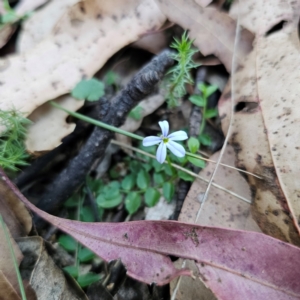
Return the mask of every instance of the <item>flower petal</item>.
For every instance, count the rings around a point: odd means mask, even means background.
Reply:
[[[150,136],[143,139],[143,146],[145,146],[146,147],[155,145],[161,142],[163,140],[160,137],[156,136]]]
[[[156,158],[158,162],[162,164],[165,161],[166,157],[167,150],[166,149],[166,144],[163,142],[161,142],[157,150],[156,154]]]
[[[170,134],[168,137],[171,141],[180,141],[188,139],[188,136],[186,132],[181,130],[182,131],[177,131]]]
[[[170,140],[169,141],[166,145],[167,147],[175,156],[180,157],[184,157],[186,152],[183,146],[177,143]]]
[[[162,131],[163,136],[166,137],[168,136],[169,129],[169,125],[168,121],[163,121],[159,122],[159,125]]]

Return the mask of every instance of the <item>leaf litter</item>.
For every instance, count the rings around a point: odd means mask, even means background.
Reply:
[[[225,136],[229,131],[233,105],[235,110],[228,138],[234,149],[228,147],[221,162],[233,165],[235,152],[236,166],[250,173],[257,174],[260,178],[248,175],[243,178],[234,171],[220,166],[208,195],[208,199],[200,210],[201,200],[207,192],[205,183],[194,182],[184,203],[179,220],[194,223],[195,218],[200,225],[177,222],[136,222],[115,224],[105,223],[81,223],[58,218],[42,212],[33,206],[6,180],[13,192],[34,211],[90,248],[107,261],[120,258],[126,267],[128,275],[148,283],[164,284],[180,274],[192,274],[185,269],[176,269],[166,254],[196,260],[198,269],[197,275],[218,299],[299,299],[299,286],[295,280],[299,274],[293,269],[299,249],[285,242],[299,245],[299,202],[297,157],[299,136],[295,128],[298,123],[297,112],[294,108],[297,100],[297,56],[299,51],[298,22],[298,3],[276,1],[270,5],[266,0],[260,3],[250,0],[241,3],[234,1],[228,13],[219,9],[222,4],[209,1],[131,1],[129,6],[104,4],[102,0],[90,0],[85,2],[75,1],[62,4],[58,1],[52,1],[26,21],[17,43],[19,53],[1,60],[0,87],[3,97],[0,103],[0,108],[5,111],[13,106],[31,117],[35,124],[30,128],[26,144],[29,152],[41,154],[60,145],[63,138],[74,130],[75,123],[66,123],[67,114],[54,109],[46,103],[50,98],[69,106],[73,112],[85,104],[67,95],[81,79],[88,80],[101,68],[112,55],[147,32],[156,32],[166,19],[186,29],[203,56],[213,55],[212,58],[222,63],[231,75],[231,80],[224,89],[218,105],[221,125]],[[128,118],[123,128],[128,128],[132,131],[145,131],[145,125],[154,130],[149,123],[151,116],[161,121],[170,112],[164,108],[164,93],[158,92],[157,101],[146,101],[140,119]],[[252,200],[252,204],[246,204],[213,186],[220,185],[239,195]],[[216,166],[210,164],[196,176],[208,178]],[[10,214],[5,221],[13,227],[12,217],[27,222],[29,217]],[[233,48],[237,23],[241,25],[236,54]],[[132,150],[131,141],[118,137],[120,145]],[[39,32],[36,24],[44,18],[48,19]],[[28,229],[21,231],[18,224],[13,231],[28,235]],[[261,231],[284,242],[251,231]],[[45,14],[52,11],[53,18],[45,18]],[[194,284],[187,280],[185,289]],[[178,286],[182,293],[183,287],[179,280]],[[194,293],[199,297],[202,288]],[[99,42],[91,42],[98,35]],[[132,26],[130,30],[124,31],[127,25]],[[173,289],[173,298],[179,292]],[[96,12],[102,16],[94,19]],[[149,100],[157,98],[150,94]],[[5,214],[2,206],[0,214]],[[235,228],[228,231],[224,227]],[[128,152],[132,157],[134,152]]]

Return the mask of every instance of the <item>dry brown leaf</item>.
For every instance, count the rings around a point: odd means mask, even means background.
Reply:
[[[196,3],[201,6],[204,7],[208,6],[212,1],[213,0],[195,0]]]
[[[21,300],[20,296],[18,294],[14,288],[8,280],[1,270],[0,271],[0,294],[0,299],[7,300]],[[5,298],[4,296],[5,294]]]
[[[68,116],[68,114],[60,110],[53,109],[53,107],[48,103],[46,103],[36,109],[28,118],[34,123],[28,127],[28,131],[25,144],[28,151],[37,155],[50,150],[58,146],[63,138],[74,130],[76,125],[73,123],[66,123],[66,119]],[[77,100],[70,96],[63,96],[58,98],[54,101],[58,103],[65,108],[70,110],[75,111],[84,105],[84,101]]]
[[[130,46],[146,50],[154,54],[157,54],[169,46],[168,43],[169,41],[167,35],[165,31],[160,31],[156,32],[147,34],[139,39],[139,40],[135,42]]]
[[[0,270],[8,283],[11,285],[11,290],[14,290],[19,296],[20,294],[20,290],[18,281],[11,251],[9,245],[8,241],[6,240],[6,236],[4,230],[4,229],[1,225],[0,228]],[[9,228],[7,228],[10,238],[13,250],[18,264],[22,261],[23,257],[23,256],[18,246],[12,237],[10,233]],[[7,286],[7,284],[4,285]]]
[[[300,122],[300,112],[297,106],[300,95],[299,78],[300,80],[300,72],[298,67],[300,63],[300,48],[298,32],[298,20],[297,23],[287,25],[280,31],[271,35],[266,38],[260,38],[257,42],[256,60],[257,76],[257,89],[260,106],[262,110],[263,121],[267,131],[268,140],[273,162],[278,179],[288,205],[293,217],[294,222],[300,233],[300,188],[299,184],[300,172],[300,132],[299,128]]]
[[[19,201],[14,194],[6,185],[2,184],[0,187],[0,213],[2,216],[11,233],[14,238],[26,236],[31,229],[32,225],[32,218],[24,204]]]
[[[45,248],[45,246],[42,238],[38,237],[27,237],[18,239],[18,244],[21,250],[24,255],[24,259],[21,266],[21,272],[24,271],[24,277],[28,276],[27,280],[29,280],[31,286],[35,291],[38,299],[56,299],[73,300],[77,299],[84,300],[82,299],[89,300],[76,283],[74,279],[70,278],[67,279],[61,269],[57,267]]]
[[[257,104],[257,88],[256,84],[255,53],[254,51],[247,59],[243,68],[240,68],[235,75],[235,84],[236,88],[234,96],[235,105],[246,105],[243,109],[235,113],[231,137],[231,143],[234,148],[236,155],[236,163],[237,167],[245,169],[250,172],[260,175],[264,179],[258,179],[248,175],[248,181],[252,190],[252,215],[263,232],[276,238],[296,244],[300,244],[300,240],[292,221],[289,216],[289,212],[287,204],[278,181],[272,160],[265,126],[263,120],[261,109]],[[229,83],[225,89],[219,103],[219,113],[222,119],[222,125],[224,133],[228,132],[229,119],[231,112],[231,87]]]
[[[200,217],[196,223],[200,225],[227,227],[233,229],[248,230],[260,232],[259,228],[251,216],[250,209],[251,205],[213,186],[212,186],[208,197],[201,212]],[[222,165],[221,164],[215,177],[214,182],[231,191],[247,199],[251,200],[251,191],[249,185],[239,172]],[[199,209],[200,209],[202,199],[208,184],[197,179],[193,184],[184,202],[179,219],[181,221],[194,223]],[[235,160],[235,154],[233,149],[231,146],[227,146],[227,148],[222,159],[222,163],[232,166],[234,166]],[[202,177],[209,179],[215,167],[215,163],[208,163],[206,167],[199,173]],[[216,161],[219,155],[218,151],[209,159]]]
[[[71,6],[81,1],[79,0],[63,0],[65,1],[57,0],[52,0],[46,5],[42,8],[33,14],[30,18],[23,22],[22,26],[22,30],[18,39],[17,44],[17,48],[19,52],[23,53],[32,48],[37,44],[43,40],[47,35],[51,33],[54,27],[62,16],[67,13]]]
[[[276,0],[270,1],[266,0],[262,1],[250,0],[245,0],[241,1],[234,1],[231,6],[229,15],[235,19],[239,18],[240,24],[245,28],[254,33],[254,34],[263,35],[267,32],[273,27],[283,21],[291,20],[293,18],[295,11],[294,7],[299,1],[288,0],[286,1]]]
[[[235,114],[231,140],[237,154],[238,166],[262,176],[264,180],[259,180],[249,177],[249,182],[252,187],[254,200],[252,210],[253,215],[263,232],[283,240],[299,245],[300,241],[297,229],[300,215],[299,188],[297,181],[300,175],[297,167],[299,134],[298,130],[299,118],[295,106],[299,93],[298,83],[299,79],[299,72],[296,68],[299,55],[299,42],[297,34],[297,20],[292,16],[286,25],[279,31],[267,36],[261,35],[256,42],[256,47],[246,60],[244,67],[239,69],[235,75],[235,86],[234,97],[235,105],[246,106]],[[222,120],[223,130],[227,132],[230,113],[230,103],[231,91],[229,85],[225,90],[219,104],[219,110]]]
[[[38,7],[43,4],[49,0],[22,0],[24,1],[20,1],[14,9],[17,15],[21,16],[28,12],[32,11]],[[0,30],[0,48],[4,46],[7,42],[16,29],[16,25],[12,24],[5,24]],[[1,1],[0,10],[0,15],[6,13],[2,3]]]
[[[199,49],[204,56],[213,54],[220,59],[228,71],[230,72],[234,45],[236,26],[235,21],[231,18],[226,13],[218,11],[216,8],[212,7],[203,8],[192,0],[157,0],[158,4],[169,20],[181,26],[185,29],[190,30],[189,35],[191,39],[194,39],[194,43]],[[249,53],[252,47],[253,35],[247,30],[242,30],[240,36],[239,47],[237,53],[235,54],[238,63],[242,62],[246,54]]]
[[[73,5],[56,26],[53,32],[45,39],[31,50],[23,54],[11,56],[0,61],[0,79],[1,85],[0,89],[1,95],[0,109],[7,110],[13,107],[27,115],[47,101],[67,93],[84,77],[90,77],[99,70],[109,57],[121,48],[137,39],[141,34],[159,27],[164,23],[165,17],[152,0],[138,0],[110,2],[102,0],[89,0]]]

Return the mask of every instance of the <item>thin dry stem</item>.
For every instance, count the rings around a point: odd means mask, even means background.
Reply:
[[[137,148],[115,140],[111,140],[111,143],[137,152],[155,159],[157,158],[155,156]],[[207,183],[209,183],[209,180],[206,179],[197,174],[178,165],[173,163],[171,163],[171,166],[186,173],[203,181]],[[212,183],[213,186],[228,193],[233,196],[248,203],[252,203],[250,202],[252,201],[231,191],[215,183]],[[168,164],[168,162],[163,162],[166,164]]]

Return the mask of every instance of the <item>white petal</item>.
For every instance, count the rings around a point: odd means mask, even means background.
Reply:
[[[163,121],[159,122],[159,125],[162,131],[163,136],[166,137],[168,136],[169,129],[169,125],[168,121]]]
[[[174,132],[168,136],[169,139],[173,141],[180,141],[188,139],[187,133],[184,131],[177,131],[175,132]]]
[[[165,161],[166,157],[166,152],[167,152],[166,148],[166,144],[163,142],[161,142],[157,150],[156,154],[156,158],[158,162],[162,164]]]
[[[150,136],[143,139],[143,146],[145,146],[146,147],[155,145],[161,142],[163,140],[160,137],[156,136]]]
[[[167,144],[167,147],[175,156],[180,157],[184,157],[186,152],[185,151],[184,147],[181,145],[177,143],[170,140],[169,141]]]

